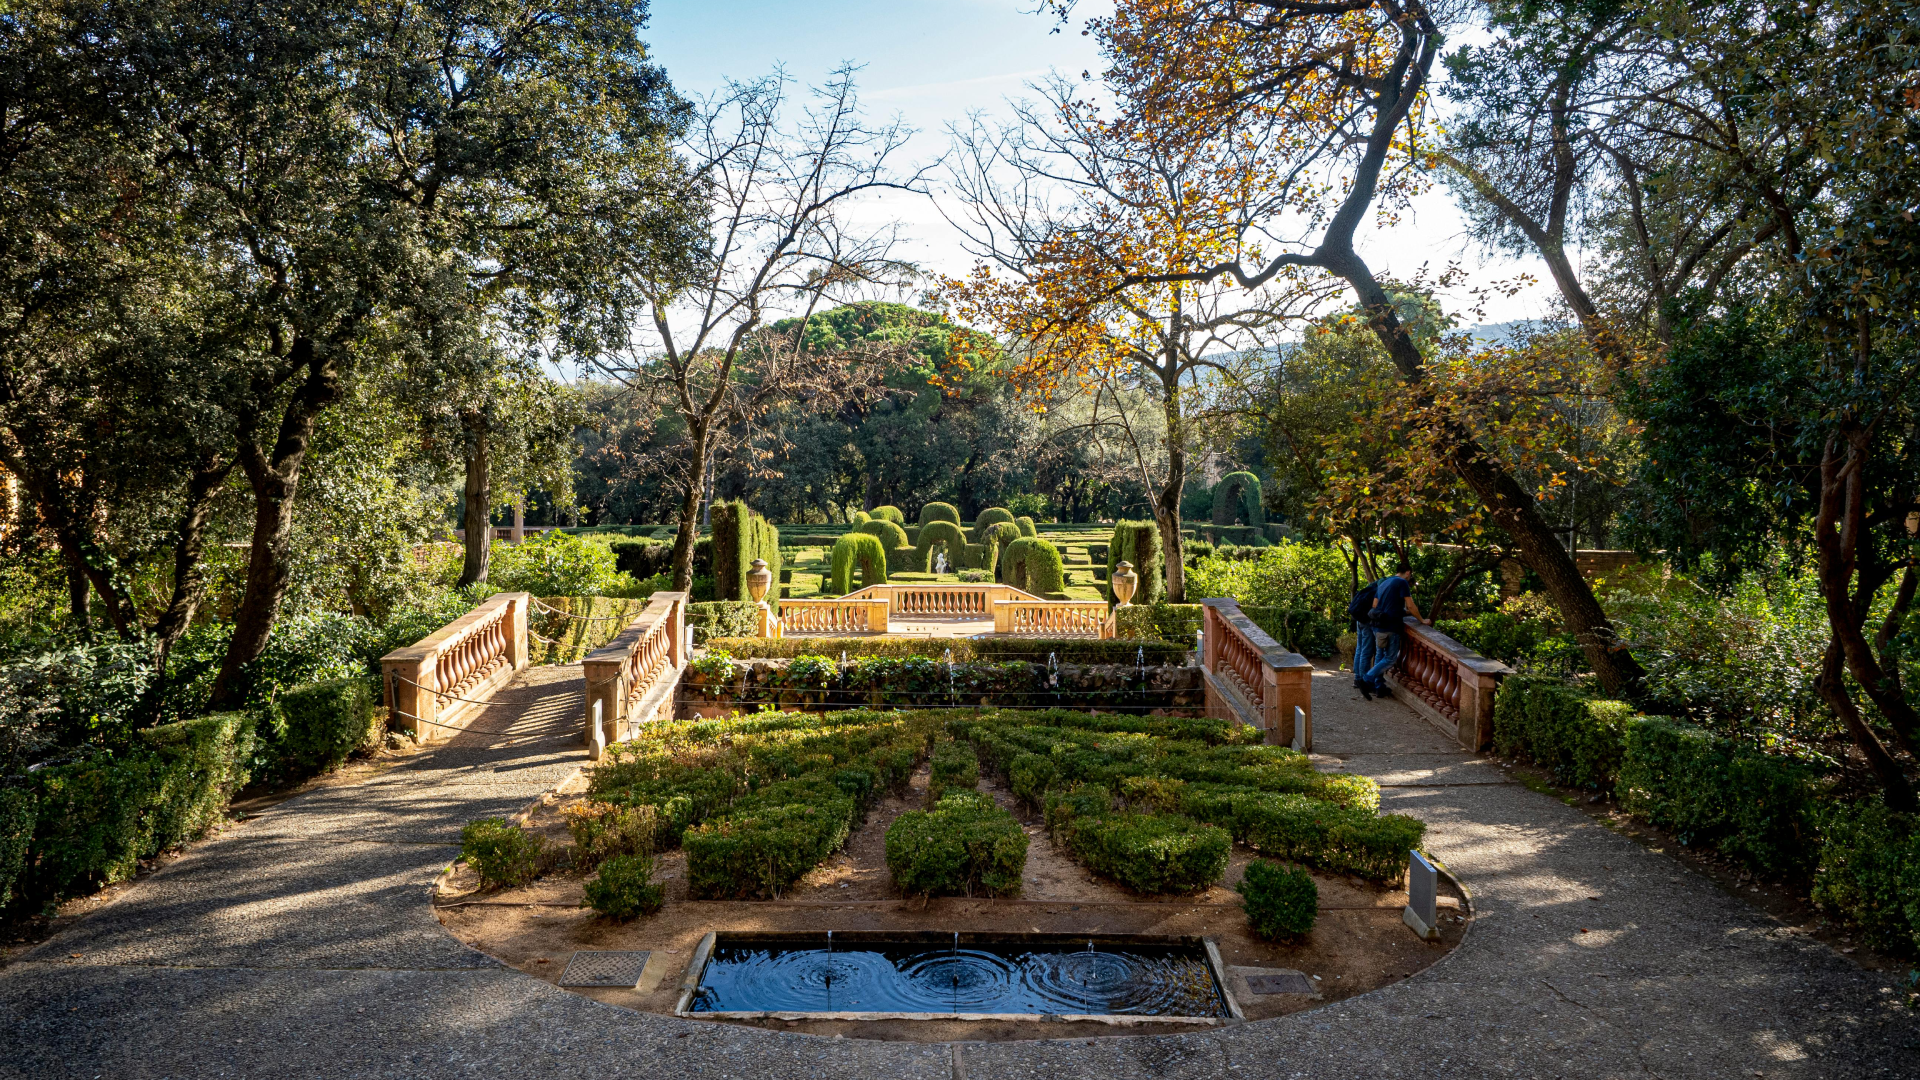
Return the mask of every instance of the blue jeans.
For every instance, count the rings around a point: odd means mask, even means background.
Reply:
[[[1366,673],[1365,681],[1376,689],[1383,686],[1383,676],[1394,667],[1400,656],[1402,645],[1402,633],[1374,630],[1374,664]]]
[[[1352,666],[1355,682],[1361,681],[1374,660],[1374,645],[1373,628],[1367,622],[1361,621],[1354,624],[1356,642]]]

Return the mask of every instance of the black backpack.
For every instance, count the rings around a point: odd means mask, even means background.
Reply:
[[[1347,617],[1350,622],[1363,621],[1367,619],[1371,610],[1377,583],[1369,583],[1354,594],[1347,608]]]

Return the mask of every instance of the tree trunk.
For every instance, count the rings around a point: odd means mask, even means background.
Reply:
[[[689,591],[692,585],[694,548],[698,537],[701,500],[708,451],[707,428],[703,422],[690,428],[691,444],[686,485],[681,507],[679,527],[676,536],[673,558],[674,590]]]
[[[204,547],[204,530],[213,513],[214,503],[233,467],[232,459],[209,458],[201,463],[190,480],[186,505],[176,525],[173,585],[168,605],[155,623],[154,632],[157,663],[163,671],[171,648],[189,627],[203,598],[204,581],[201,564]]]
[[[70,619],[82,640],[91,641],[91,629],[89,603],[90,590],[85,568],[77,553],[67,552],[66,556],[69,599]]]
[[[329,357],[322,356],[312,339],[296,338],[290,353],[296,369],[305,368],[307,375],[284,409],[271,447],[260,445],[256,407],[250,404],[241,414],[237,437],[239,462],[255,495],[255,512],[245,589],[234,619],[234,631],[211,695],[214,707],[229,708],[242,704],[248,694],[243,670],[265,650],[290,576],[290,552],[294,505],[304,457],[311,443],[316,416],[339,396],[339,372]]]
[[[464,559],[462,572],[457,584],[462,587],[487,580],[491,538],[491,459],[489,434],[483,421],[472,415],[463,420],[468,436],[465,470],[463,523],[464,535]]]
[[[1185,450],[1185,428],[1179,389],[1177,381],[1165,390],[1164,412],[1167,430],[1168,471],[1154,508],[1154,516],[1161,535],[1164,558],[1164,576],[1167,603],[1186,603],[1180,507],[1184,484]]]
[[[1912,788],[1900,767],[1862,718],[1848,691],[1842,674],[1844,651],[1837,638],[1829,646],[1824,658],[1822,669],[1815,682],[1817,691],[1843,723],[1882,786],[1884,800],[1891,809],[1910,812],[1920,808]]]

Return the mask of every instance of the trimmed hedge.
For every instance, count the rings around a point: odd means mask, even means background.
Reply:
[[[1020,530],[1022,536],[1030,538],[1038,536],[1037,528],[1033,518],[1029,516],[1020,516],[1015,518],[1015,523]]]
[[[1151,521],[1120,521],[1115,524],[1105,557],[1107,587],[1105,591],[1109,601],[1114,599],[1110,584],[1115,567],[1122,561],[1130,562],[1139,582],[1131,603],[1148,607],[1165,600],[1164,561],[1157,525]]]
[[[1299,867],[1279,864],[1265,860],[1256,860],[1248,865],[1240,888],[1243,908],[1248,916],[1251,929],[1258,936],[1269,939],[1290,939],[1311,932],[1317,919],[1317,885],[1309,873]]]
[[[1024,591],[1045,597],[1049,594],[1065,594],[1064,571],[1059,550],[1049,541],[1035,537],[1024,537],[1011,543],[1002,557],[999,577],[1002,582]]]
[[[1223,790],[1191,785],[1181,806],[1188,815],[1226,827],[1237,838],[1268,856],[1383,882],[1399,881],[1404,875],[1410,850],[1419,847],[1424,835],[1424,823],[1405,815],[1377,815],[1369,810],[1337,804],[1305,795]]]
[[[931,502],[923,505],[917,517],[919,525],[923,527],[937,521],[948,522],[958,526],[962,521],[958,508],[952,504],[941,502]]]
[[[1640,718],[1627,725],[1622,763],[1616,784],[1624,809],[1674,832],[1684,845],[1711,844],[1727,855],[1763,871],[1801,873],[1812,869],[1817,853],[1816,770],[1802,763],[1753,750],[1690,725],[1659,718]]]
[[[705,648],[725,650],[733,659],[789,659],[816,654],[827,647],[852,657],[915,657],[941,658],[950,651],[955,664],[980,660],[1021,660],[1044,664],[1051,654],[1059,663],[1086,664],[1135,664],[1142,652],[1147,666],[1182,665],[1190,649],[1152,640],[1132,641],[1085,639],[954,638],[948,639],[885,636],[833,639],[829,645],[818,638],[769,639],[746,636],[705,639]]]
[[[1011,522],[997,522],[985,528],[982,540],[970,554],[980,568],[996,574],[1010,547],[1022,539],[1016,525]]]
[[[374,718],[374,694],[364,679],[348,678],[309,684],[286,692],[277,701],[284,728],[275,741],[279,772],[285,775],[311,775],[337,767],[352,753],[378,739],[379,727]]]
[[[15,886],[27,865],[36,822],[37,799],[33,791],[24,786],[0,786],[0,910],[12,902],[15,892]]]
[[[912,567],[919,572],[932,572],[932,548],[935,543],[944,542],[949,563],[956,569],[972,568],[971,555],[973,548],[968,542],[965,534],[957,523],[943,520],[936,520],[925,524],[920,528],[915,547],[916,555]]]
[[[1018,821],[984,794],[962,792],[945,796],[930,810],[907,811],[888,828],[885,839],[885,859],[896,886],[907,896],[975,895],[977,891],[989,896],[1014,893],[1020,890],[1029,841]]]
[[[718,601],[750,601],[747,579],[754,559],[764,560],[777,578],[782,566],[778,528],[740,501],[720,501],[711,506],[712,573],[714,580],[714,599]]]
[[[812,802],[779,803],[754,807],[690,829],[681,840],[687,854],[689,895],[696,899],[776,899],[780,893],[843,844],[852,827],[857,806],[852,798],[843,795]]]
[[[140,860],[200,837],[219,820],[233,794],[248,782],[255,745],[254,718],[240,713],[222,713],[138,731],[135,746],[118,753],[105,753],[83,762],[42,769],[26,778],[34,811],[33,834],[13,887],[8,892],[55,902],[132,876]],[[11,828],[18,829],[22,801],[15,799]]]
[[[1214,526],[1231,527],[1242,517],[1251,528],[1264,531],[1265,520],[1262,502],[1262,487],[1257,475],[1247,471],[1235,471],[1224,476],[1214,488],[1211,521]]]
[[[551,596],[540,598],[541,603],[555,610],[549,611],[536,606],[529,611],[529,637],[527,641],[530,665],[575,663],[612,640],[647,607],[648,600],[597,596]]]
[[[610,858],[600,864],[598,876],[585,884],[583,903],[604,916],[618,920],[627,920],[639,915],[654,915],[664,904],[664,890],[651,882],[655,861],[648,855],[625,855]]]
[[[1493,747],[1497,754],[1527,758],[1551,771],[1558,783],[1611,791],[1619,777],[1633,708],[1625,702],[1591,699],[1556,679],[1515,675],[1502,681],[1495,703]]]
[[[904,526],[906,520],[902,511],[892,505],[881,505],[868,512],[870,522],[876,520],[890,522],[896,525]]]
[[[538,874],[545,838],[521,828],[504,818],[491,817],[472,821],[463,827],[461,835],[461,858],[476,871],[484,887],[512,887],[529,883]]]
[[[1224,873],[1232,845],[1228,831],[1175,814],[1110,811],[1104,789],[1075,788],[1049,797],[1046,814],[1049,827],[1069,851],[1090,870],[1142,893],[1189,893],[1211,886]]]
[[[939,803],[951,789],[975,790],[981,777],[977,752],[970,744],[962,742],[944,742],[937,745],[931,754],[928,803]]]
[[[844,595],[853,591],[853,573],[858,567],[862,587],[887,583],[887,554],[883,541],[870,533],[856,532],[844,535],[836,542],[830,554],[830,571],[827,591],[835,595]]]
[[[910,547],[905,530],[897,523],[881,519],[874,519],[866,522],[857,527],[856,531],[869,534],[879,538],[883,547],[889,551]]]
[[[1012,525],[1015,521],[1015,516],[1008,510],[998,507],[992,507],[981,511],[974,521],[972,542],[976,544],[985,544],[989,529],[998,524],[1004,523]],[[1017,526],[1015,526],[1016,538],[1018,531]]]
[[[1858,924],[1870,947],[1902,955],[1920,955],[1920,818],[1896,813],[1875,801],[1829,809],[1822,824],[1823,839],[1811,897],[1817,904]]]
[[[694,642],[698,644],[715,639],[735,639],[747,637],[756,633],[758,626],[758,608],[752,601],[705,601],[686,604],[686,619],[693,632]]]
[[[1191,649],[1204,619],[1204,606],[1197,604],[1174,605],[1161,602],[1150,605],[1133,604],[1114,608],[1117,638],[1133,640],[1157,640]]]
[[[608,546],[615,556],[617,570],[642,581],[671,570],[673,544],[646,539],[628,539],[614,542]]]

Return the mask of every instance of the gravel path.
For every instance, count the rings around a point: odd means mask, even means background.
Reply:
[[[320,789],[285,803],[188,854],[0,973],[0,1077],[727,1077],[820,1080],[926,1078],[1482,1076],[1549,1077],[1913,1077],[1920,1074],[1920,1017],[1892,1005],[1891,981],[1789,931],[1681,866],[1599,826],[1578,811],[1505,780],[1497,767],[1458,752],[1441,733],[1394,702],[1365,703],[1333,672],[1315,678],[1317,749],[1334,766],[1378,778],[1386,806],[1430,822],[1429,845],[1475,892],[1478,921],[1460,949],[1415,977],[1365,996],[1281,1019],[1185,1036],[994,1044],[921,1045],[818,1038],[624,1012],[516,973],[451,938],[432,917],[426,889],[455,855],[459,826],[478,816],[516,811],[584,761],[577,735],[578,668],[541,668],[506,690],[474,727],[515,732],[507,737],[469,733],[365,784]]]

